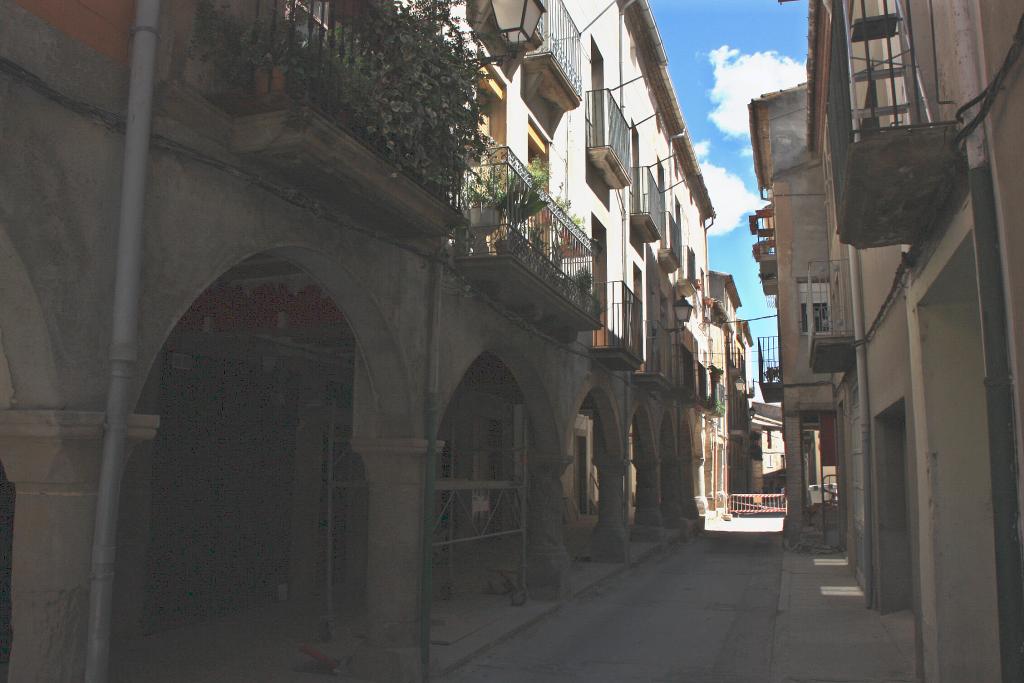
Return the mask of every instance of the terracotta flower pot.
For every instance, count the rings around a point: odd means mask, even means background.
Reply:
[[[260,95],[284,93],[286,79],[284,71],[278,66],[258,68],[254,76],[254,89],[256,94]]]

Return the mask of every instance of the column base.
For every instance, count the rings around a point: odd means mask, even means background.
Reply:
[[[528,554],[527,575],[527,588],[530,599],[549,600],[569,599],[572,595],[571,572],[571,561],[566,550],[562,547],[541,551],[533,551]]]
[[[356,650],[349,661],[348,670],[356,678],[383,683],[418,683],[424,679],[421,667],[421,654],[418,648],[388,648],[365,645]]]
[[[662,510],[663,526],[667,528],[674,529],[682,528],[685,524],[685,520],[682,511],[681,506],[676,503],[670,502],[662,504]]]
[[[624,563],[628,561],[628,541],[625,527],[598,526],[594,528],[591,540],[591,558],[592,562],[611,563]]]
[[[706,497],[702,496],[696,496],[694,500],[697,510],[699,516],[705,516],[708,512],[708,501]]]

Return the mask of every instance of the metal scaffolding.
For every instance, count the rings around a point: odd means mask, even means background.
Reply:
[[[518,536],[520,540],[520,563],[514,572],[500,568],[490,568],[498,574],[513,605],[522,605],[526,599],[526,568],[527,466],[525,446],[505,448],[472,450],[463,449],[450,454],[450,459],[484,457],[514,463],[512,478],[464,479],[442,476],[437,479],[435,505],[436,513],[433,529],[433,544],[436,564],[444,564],[447,568],[447,577],[441,588],[442,599],[452,599],[455,585],[456,547],[484,540]],[[501,467],[494,467],[491,475],[500,475]]]

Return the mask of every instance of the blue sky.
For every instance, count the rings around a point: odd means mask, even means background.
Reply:
[[[779,4],[776,0],[650,0],[669,58],[669,66],[719,219],[709,235],[711,268],[734,274],[743,304],[740,317],[751,318],[775,313],[766,306],[751,253],[752,238],[747,227],[746,215],[763,205],[757,195],[747,127],[746,103],[761,94],[790,87],[806,80],[804,69],[807,46],[807,0]],[[776,335],[774,319],[751,322],[754,337]]]

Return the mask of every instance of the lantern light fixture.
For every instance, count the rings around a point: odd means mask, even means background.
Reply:
[[[694,307],[693,306],[686,297],[680,297],[673,305],[677,323],[685,324],[690,318]]]
[[[494,18],[500,32],[511,46],[516,46],[529,42],[533,39],[542,16],[547,11],[543,0],[491,0]]]

